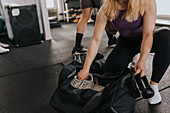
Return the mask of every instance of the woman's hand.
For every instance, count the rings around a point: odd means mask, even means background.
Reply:
[[[135,75],[139,74],[141,71],[141,77],[145,76],[147,70],[146,69],[145,62],[143,62],[139,60],[136,64],[135,67],[135,71],[136,71]]]
[[[83,69],[78,73],[78,79],[81,80],[87,79],[89,74],[89,70]]]

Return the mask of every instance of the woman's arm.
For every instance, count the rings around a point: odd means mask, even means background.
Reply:
[[[85,63],[83,69],[84,70],[81,70],[78,74],[79,80],[82,80],[87,78],[89,73],[90,67],[98,51],[98,50],[101,40],[102,39],[106,24],[108,19],[107,18],[104,14],[103,11],[102,7],[99,11],[99,13],[98,13],[96,21],[95,26],[93,37],[90,43],[87,54]]]
[[[135,67],[136,71],[136,75],[137,74],[140,72],[141,72],[141,76],[144,76],[146,72],[145,63],[152,47],[153,40],[154,30],[156,19],[157,11],[156,4],[155,0],[145,0],[144,7],[145,5],[144,9],[145,7],[143,18],[143,38],[141,46],[141,53],[140,58],[138,62]]]

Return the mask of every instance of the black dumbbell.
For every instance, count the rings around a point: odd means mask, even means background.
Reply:
[[[146,76],[141,77],[141,73],[140,73],[135,76],[137,84],[138,84],[139,89],[142,93],[142,97],[145,99],[146,99],[150,98],[154,96],[154,91],[153,90],[150,86],[146,77]]]

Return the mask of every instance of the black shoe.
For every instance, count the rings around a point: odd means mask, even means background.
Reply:
[[[108,44],[109,47],[115,47],[117,43],[117,41],[116,37],[112,37],[114,38],[109,39]]]
[[[86,54],[88,50],[89,49],[86,49],[82,46],[78,47],[74,47],[72,51],[72,54]]]

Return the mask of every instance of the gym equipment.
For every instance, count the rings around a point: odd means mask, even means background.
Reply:
[[[140,73],[135,76],[137,84],[138,84],[139,89],[142,93],[142,97],[145,99],[146,99],[150,98],[154,96],[154,92],[152,88],[150,86],[146,77],[146,76],[141,77],[141,73]],[[144,82],[144,86],[143,84]]]
[[[43,27],[44,26],[43,22],[43,18],[44,12],[41,13],[41,9],[44,8],[40,6],[40,1],[38,0],[15,0],[15,2],[13,1],[12,3],[11,0],[1,0],[1,3],[2,7],[1,12],[3,16],[4,19],[5,17],[5,21],[8,37],[8,38],[12,40],[14,39],[14,35],[12,31],[11,23],[10,22],[10,18],[8,12],[8,8],[6,7],[18,6],[29,5],[36,4],[37,8],[38,18],[40,27],[40,31],[42,35],[46,32],[45,31]]]
[[[146,76],[141,77],[141,73],[140,73],[136,75],[135,78],[140,91],[142,92],[142,96],[145,100],[146,99],[150,98],[154,96],[154,92],[152,88],[150,86]],[[131,69],[134,73],[135,72],[134,67],[135,69],[135,65],[139,59],[140,55],[138,53],[135,57],[135,59],[132,63],[131,65]]]
[[[49,18],[50,28],[61,27],[61,25],[57,18],[55,17],[49,17],[48,20]]]
[[[36,5],[29,5],[25,6],[22,6],[8,7],[8,11],[10,19],[10,24],[11,22],[12,29],[14,36],[14,42],[17,47],[21,46],[25,46],[30,45],[41,43],[42,38],[41,35],[39,25],[37,12]]]

